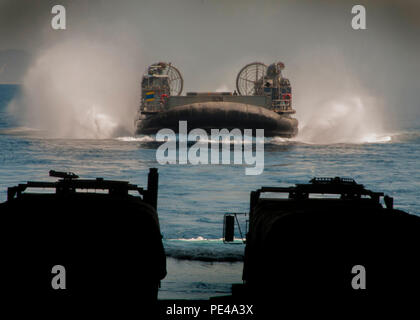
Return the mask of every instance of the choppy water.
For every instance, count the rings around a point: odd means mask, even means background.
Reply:
[[[171,257],[168,264],[168,276],[163,284],[160,296],[164,298],[204,298],[229,292],[230,283],[241,281],[241,261],[243,250],[242,244],[226,245],[221,241],[223,213],[228,212],[248,212],[250,191],[263,186],[284,186],[307,182],[312,176],[339,176],[352,177],[370,189],[384,192],[394,197],[395,207],[420,215],[420,200],[419,196],[420,182],[420,129],[416,127],[405,128],[396,133],[367,138],[365,143],[315,144],[303,143],[298,138],[291,140],[277,138],[269,139],[265,145],[265,168],[263,174],[256,176],[246,176],[243,165],[158,165],[155,157],[157,144],[152,137],[119,137],[111,139],[60,139],[44,138],[41,131],[22,127],[7,111],[7,105],[18,91],[18,87],[1,85],[0,90],[0,201],[5,201],[7,187],[30,180],[52,180],[47,177],[49,169],[74,172],[86,178],[103,177],[109,179],[119,179],[145,186],[149,167],[158,167],[160,175],[158,208],[167,256]]]

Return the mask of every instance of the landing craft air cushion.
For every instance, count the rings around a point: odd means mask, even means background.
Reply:
[[[187,92],[186,96],[181,96],[183,85],[183,79],[179,70],[169,63],[159,62],[148,67],[147,71],[142,80],[142,99],[135,125],[137,134],[156,134],[160,129],[167,128],[177,132],[180,121],[187,121],[190,128],[201,128],[209,132],[213,129],[226,129],[231,130],[235,128],[243,129],[264,129],[265,136],[277,136],[289,138],[295,136],[298,130],[298,121],[291,116],[296,112],[292,107],[292,95],[290,81],[282,76],[283,62],[274,63],[268,66],[260,62],[251,63],[242,68],[237,76],[236,83],[237,92]]]

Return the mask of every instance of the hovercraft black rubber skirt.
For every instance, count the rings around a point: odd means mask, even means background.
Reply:
[[[296,119],[286,115],[280,115],[263,107],[240,103],[228,102],[201,102],[175,107],[147,117],[146,119],[138,120],[136,126],[136,134],[156,134],[160,129],[167,128],[173,130],[177,134],[179,126],[179,121],[187,121],[188,131],[197,128],[201,128],[210,133],[210,129],[221,129],[225,128],[229,130],[236,128],[241,130],[248,129],[252,129],[255,136],[255,129],[264,129],[264,136],[277,136],[290,138],[296,135],[298,131],[298,122]]]

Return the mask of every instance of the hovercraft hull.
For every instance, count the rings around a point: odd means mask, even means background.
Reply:
[[[161,129],[166,128],[178,133],[179,121],[187,121],[188,129],[200,128],[210,132],[211,129],[221,129],[225,128],[229,130],[236,128],[241,130],[248,129],[252,129],[254,135],[256,129],[264,129],[264,136],[277,136],[289,138],[295,136],[298,131],[298,121],[286,114],[282,115],[262,107],[248,104],[232,102],[204,102],[183,105],[151,115],[139,119],[136,124],[136,134],[155,134]]]

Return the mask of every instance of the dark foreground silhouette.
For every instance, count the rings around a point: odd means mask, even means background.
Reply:
[[[367,310],[379,316],[390,311],[398,311],[400,317],[411,308],[418,314],[418,301],[420,286],[420,261],[418,256],[420,241],[420,217],[393,208],[393,199],[381,193],[368,190],[351,179],[331,178],[313,178],[309,184],[299,184],[290,188],[266,187],[251,192],[249,220],[244,259],[243,284],[233,284],[231,295],[212,298],[208,301],[161,301],[164,307],[175,305],[179,307],[199,307],[207,312],[200,312],[199,319],[297,319],[304,315],[324,315],[334,312],[334,318],[341,319],[343,315],[360,317]],[[225,220],[225,240],[233,240],[234,215],[228,214],[230,219]],[[189,319],[184,316],[165,317],[162,309],[162,319]]]
[[[259,303],[260,314],[279,316],[288,304],[299,304],[297,311],[307,308],[309,303],[316,303],[318,307],[329,309],[336,303],[351,305],[355,309],[381,302],[383,308],[389,300],[396,304],[402,298],[407,302],[417,299],[420,288],[420,262],[419,257],[420,231],[420,217],[394,209],[392,198],[385,196],[385,207],[379,202],[383,194],[367,190],[361,185],[350,179],[330,178],[315,178],[308,184],[302,184],[287,188],[264,187],[251,193],[249,224],[245,254],[243,278],[245,285],[234,287],[233,298],[249,300]]]
[[[53,309],[58,318],[71,312],[81,316],[88,314],[99,315],[110,313],[122,315],[128,312],[140,315],[156,312],[157,296],[159,282],[166,274],[166,262],[156,209],[158,177],[157,169],[151,169],[149,174],[148,189],[143,189],[125,182],[104,180],[99,178],[95,180],[83,180],[74,175],[57,172],[51,172],[53,176],[62,177],[56,183],[32,182],[8,189],[8,201],[0,205],[1,250],[2,254],[0,274],[3,306],[10,306],[14,313],[27,313],[35,315],[37,310],[43,313]],[[51,273],[56,265],[64,266],[65,270],[65,289],[54,289],[53,283],[64,286],[54,278],[59,272]],[[103,193],[86,192],[103,189]],[[44,188],[50,189],[50,193],[43,193]],[[138,195],[131,195],[132,191]]]
[[[243,276],[244,283],[233,285],[232,295],[212,298],[208,301],[157,300],[159,282],[166,275],[166,263],[156,209],[158,178],[156,169],[150,169],[147,189],[140,188],[127,182],[102,180],[83,180],[72,174],[50,172],[54,176],[62,178],[56,182],[33,182],[9,188],[7,201],[0,205],[0,239],[1,249],[0,282],[2,312],[9,308],[16,319],[22,314],[54,316],[58,319],[69,314],[83,317],[89,315],[95,317],[111,314],[119,318],[160,319],[278,319],[292,308],[296,314],[312,310],[313,305],[322,310],[348,305],[354,310],[379,303],[382,309],[403,300],[408,303],[415,303],[420,289],[419,270],[420,218],[393,208],[393,198],[384,196],[385,208],[380,201],[384,194],[370,191],[350,179],[313,179],[310,184],[303,184],[288,188],[266,187],[251,192],[249,227],[246,239]],[[65,267],[65,283],[55,277],[60,275],[53,266]],[[202,308],[196,318],[192,316],[192,307]],[[88,192],[94,190],[105,190],[105,192]],[[350,309],[345,307],[341,310],[347,313]],[[237,312],[229,315],[225,310]],[[44,189],[54,190],[45,194]]]

